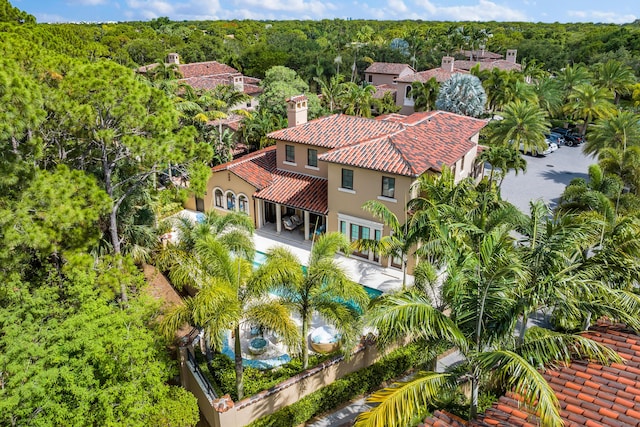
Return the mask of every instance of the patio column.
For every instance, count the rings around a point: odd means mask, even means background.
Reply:
[[[304,211],[304,238],[305,240],[309,240],[310,230],[310,223],[309,225],[310,220],[310,216],[309,211]]]
[[[281,205],[276,203],[275,205],[276,207],[276,231],[279,235],[281,232],[282,226],[281,209]]]

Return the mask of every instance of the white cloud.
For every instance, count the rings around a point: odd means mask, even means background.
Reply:
[[[42,13],[38,13],[34,15],[36,18],[37,22],[42,23],[55,23],[70,22],[70,20],[59,15],[53,14]]]
[[[477,4],[471,5],[449,6],[439,6],[434,4],[429,0],[417,0],[416,4],[426,10],[429,19],[455,20],[468,21],[527,21],[528,19],[525,13],[493,2],[488,0],[479,0]]]
[[[398,12],[407,12],[408,8],[402,0],[389,0],[388,4],[391,10],[397,13]]]
[[[570,10],[566,14],[571,17],[577,18],[578,21],[587,22],[614,23],[619,24],[634,22],[638,17],[632,14],[617,14],[613,12],[607,12],[590,10],[586,11]]]

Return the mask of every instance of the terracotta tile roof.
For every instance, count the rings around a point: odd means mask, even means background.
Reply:
[[[458,68],[464,70],[469,70],[479,63],[480,67],[480,70],[490,70],[496,68],[506,71],[510,71],[514,70],[519,71],[521,70],[521,64],[514,63],[503,59],[492,61],[478,61],[456,60],[454,64]]]
[[[244,156],[232,161],[212,168],[212,172],[229,171],[258,189],[252,196],[264,200],[325,215],[328,211],[327,190],[327,183],[326,179],[308,176],[287,171],[277,170],[276,165],[276,146],[274,145]]]
[[[222,75],[208,76],[202,76],[180,79],[178,81],[185,83],[196,89],[211,90],[220,85],[229,85],[233,86],[233,74],[220,74]],[[262,88],[254,84],[247,84],[246,81],[243,85],[243,90],[245,94],[252,95],[257,94],[262,92]],[[240,75],[238,72],[234,75]]]
[[[446,426],[455,427],[465,427],[469,425],[469,423],[456,416],[445,411],[436,410],[431,417],[426,419],[423,423],[418,424],[418,427],[448,427]]]
[[[496,53],[484,50],[463,50],[461,53],[468,58],[470,58],[472,53],[473,54],[473,58],[478,59],[490,59],[488,60],[497,59],[502,59],[503,55]]]
[[[277,170],[272,175],[272,183],[263,189],[255,193],[255,197],[263,200],[305,210],[324,215],[328,214],[328,201],[327,180],[322,178],[308,176],[287,171]]]
[[[308,99],[306,95],[302,94],[294,96],[293,96],[287,99],[286,102],[293,102],[295,103],[306,100]]]
[[[624,364],[613,363],[610,367],[586,361],[576,361],[567,366],[562,366],[556,369],[547,369],[543,375],[553,389],[560,403],[560,414],[566,427],[596,426],[627,427],[640,427],[640,336],[622,325],[614,325],[601,322],[583,335],[615,350],[625,360]],[[539,419],[524,407],[519,396],[508,393],[483,414],[469,424],[472,427],[499,426],[505,427],[526,426],[534,427],[540,425]],[[435,423],[442,420],[434,415],[425,421],[425,425],[456,426],[453,422]]]
[[[373,62],[364,72],[366,73],[379,74],[398,75],[402,72],[407,69],[415,71],[411,66],[407,64],[397,63]]]
[[[333,150],[320,156],[320,160],[401,175],[416,177],[429,170],[440,171],[443,165],[451,166],[477,145],[470,139],[486,125],[486,121],[442,111],[432,111],[430,112],[416,113],[401,119],[396,115],[388,115],[391,123],[404,124],[403,129],[394,133],[371,139]]]
[[[457,67],[454,68],[452,72],[446,70],[440,67],[428,70],[419,72],[401,77],[397,79],[398,82],[411,83],[415,81],[426,82],[435,76],[437,82],[441,83],[449,79],[452,75],[457,73],[468,74],[468,71]],[[456,60],[454,64],[459,63]]]
[[[235,132],[237,132],[243,120],[244,116],[238,114],[230,113],[226,118],[213,120],[207,122],[207,125],[212,126],[217,126],[222,125],[230,129]]]
[[[341,147],[366,140],[383,136],[401,130],[403,126],[396,123],[340,114],[337,114],[316,119],[295,127],[291,127],[272,132],[266,136],[272,139],[329,148]]]
[[[203,62],[186,64],[179,64],[178,66],[183,78],[210,76],[226,74],[238,74],[238,70],[230,66],[214,61],[207,62]]]
[[[276,146],[271,146],[227,163],[216,166],[212,168],[212,172],[228,171],[233,173],[255,187],[259,190],[265,188],[273,182],[272,174],[276,169]]]
[[[385,84],[383,84],[381,85],[376,86],[376,91],[373,96],[374,98],[379,99],[383,98],[386,93],[392,93],[394,100],[397,92],[397,88],[393,85]]]

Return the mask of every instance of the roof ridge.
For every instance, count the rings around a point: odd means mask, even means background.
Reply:
[[[265,155],[272,151],[274,151],[276,147],[275,144],[256,151],[226,163],[219,165],[213,166],[212,169],[221,168],[217,170],[228,170],[232,166],[237,166]]]

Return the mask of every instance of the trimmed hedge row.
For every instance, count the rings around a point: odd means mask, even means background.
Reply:
[[[413,344],[395,350],[370,366],[350,374],[319,390],[305,397],[299,401],[278,411],[254,421],[247,427],[294,427],[309,420],[315,416],[330,410],[358,396],[371,393],[380,387],[382,383],[392,379],[419,365],[422,360],[418,345]]]

